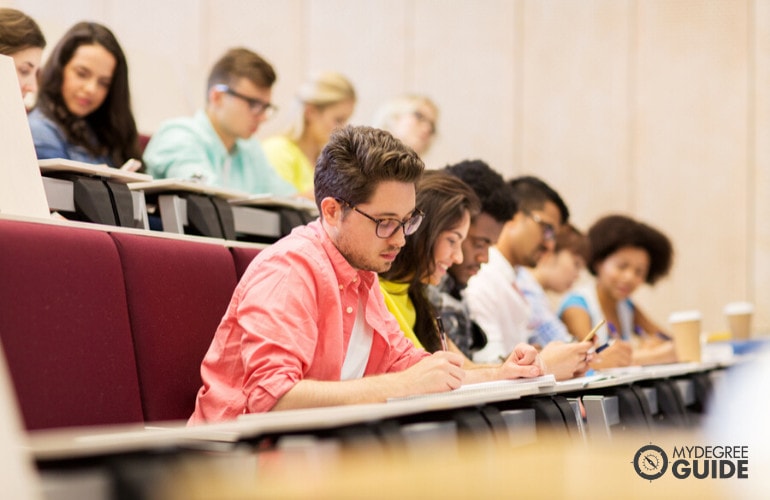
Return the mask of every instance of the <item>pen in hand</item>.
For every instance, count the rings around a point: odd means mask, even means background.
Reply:
[[[614,343],[614,339],[612,339],[608,341],[608,342],[597,348],[596,347],[595,353],[598,354],[600,353]]]
[[[583,338],[582,342],[585,342],[591,340],[598,330],[606,321],[604,318]]]
[[[439,315],[435,318],[440,340],[441,340],[442,350],[448,351],[448,345],[447,338],[442,319]]]

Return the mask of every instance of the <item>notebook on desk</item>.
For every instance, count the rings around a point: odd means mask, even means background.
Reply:
[[[477,383],[465,384],[458,388],[447,392],[443,392],[426,394],[420,394],[388,399],[388,402],[405,401],[409,400],[439,398],[452,397],[461,397],[473,395],[495,395],[503,393],[525,392],[531,393],[530,389],[535,389],[534,393],[545,387],[549,387],[557,384],[553,375],[544,375],[540,377],[490,381]]]
[[[50,219],[50,214],[27,117],[13,59],[0,54],[0,118],[0,181],[0,214],[9,214]]]

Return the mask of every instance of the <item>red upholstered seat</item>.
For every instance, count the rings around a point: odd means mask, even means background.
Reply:
[[[261,250],[260,248],[246,247],[232,247],[230,250],[232,254],[238,279],[241,278],[253,259],[258,255]]]
[[[229,302],[237,281],[233,260],[227,248],[220,245],[113,232],[112,236],[120,253],[124,276],[145,420],[152,421],[189,418],[194,409],[195,396],[201,384],[200,365]]]
[[[141,422],[143,418],[121,267],[118,254],[110,236],[105,232],[35,223],[0,220],[0,336],[24,421],[28,429],[136,422]]]

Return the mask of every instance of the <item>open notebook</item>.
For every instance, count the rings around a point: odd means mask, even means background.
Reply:
[[[466,384],[452,391],[426,394],[413,395],[402,397],[388,399],[388,402],[423,399],[454,397],[463,398],[461,397],[476,395],[488,395],[513,394],[520,392],[532,393],[532,389],[538,390],[541,388],[553,386],[556,382],[553,375],[545,375],[537,377],[503,380]]]

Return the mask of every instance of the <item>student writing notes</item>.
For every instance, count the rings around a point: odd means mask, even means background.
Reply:
[[[442,351],[432,355],[416,348],[406,339],[385,306],[375,273],[387,271],[405,243],[408,236],[421,221],[415,205],[415,184],[425,167],[417,155],[384,131],[365,127],[346,127],[335,132],[321,154],[315,171],[314,188],[320,219],[297,229],[260,253],[250,265],[233,294],[232,300],[200,368],[203,382],[190,423],[232,419],[245,412],[384,401],[392,397],[446,391],[459,387],[465,378],[461,355]]]

